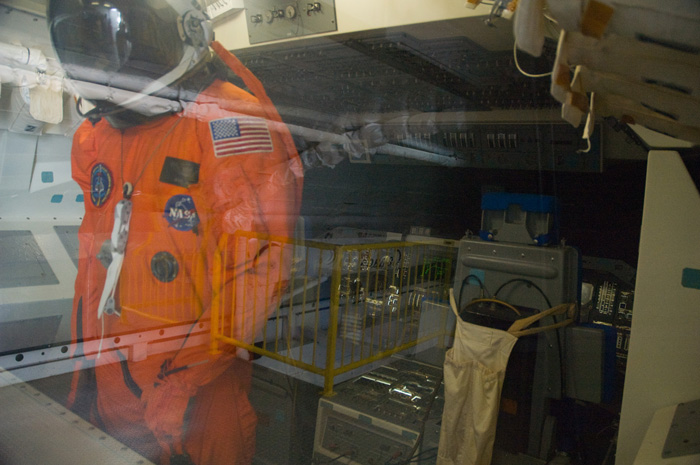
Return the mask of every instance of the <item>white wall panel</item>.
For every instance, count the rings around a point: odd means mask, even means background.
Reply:
[[[633,462],[655,411],[664,407],[700,398],[700,289],[684,287],[682,283],[684,268],[700,269],[700,195],[677,152],[663,151],[651,151],[649,157],[636,286],[634,313],[617,451],[617,465],[628,465]]]

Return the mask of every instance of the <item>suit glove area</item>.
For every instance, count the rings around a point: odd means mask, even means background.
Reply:
[[[144,386],[141,399],[145,408],[144,418],[147,425],[156,438],[165,455],[179,455],[184,454],[183,446],[184,426],[185,414],[191,397],[196,394],[197,387],[185,382],[177,376],[166,376],[151,384]]]
[[[141,401],[144,407],[144,419],[147,426],[153,433],[165,456],[186,454],[183,445],[187,428],[185,417],[191,398],[196,396],[200,387],[212,382],[231,366],[239,351],[247,355],[247,351],[231,349],[215,356],[202,351],[200,346],[183,350],[171,358],[166,359],[161,365],[159,374],[142,387]],[[165,464],[174,462],[166,460],[160,460]]]

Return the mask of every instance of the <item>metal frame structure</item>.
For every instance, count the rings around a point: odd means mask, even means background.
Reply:
[[[232,279],[231,295],[219,295],[212,302],[211,349],[216,353],[222,344],[232,345],[323,377],[323,395],[331,395],[338,376],[424,343],[442,344],[448,332],[448,313],[438,311],[433,315],[441,321],[427,330],[420,330],[422,312],[437,307],[424,304],[447,300],[447,293],[452,282],[453,250],[448,247],[408,242],[393,242],[338,245],[322,242],[304,242],[286,238],[240,232],[223,240],[221,258],[226,261],[227,250],[235,244],[237,257],[252,256],[247,247],[265,242],[278,245],[270,247],[271,253],[288,254],[292,256],[288,279],[278,279],[284,271],[270,267],[264,272],[257,271],[253,288],[272,284],[285,293],[276,301],[261,302],[268,316],[262,324],[255,319],[259,309],[242,310],[245,301],[258,300],[246,294],[251,289],[238,283],[246,273],[227,275],[227,264],[223,261],[215,265],[213,288],[222,290],[227,279]],[[241,328],[245,328],[245,336],[240,335]]]

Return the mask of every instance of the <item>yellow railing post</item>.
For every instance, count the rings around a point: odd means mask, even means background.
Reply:
[[[224,277],[222,276],[224,267],[222,266],[223,256],[226,252],[228,235],[224,234],[219,243],[218,251],[214,255],[212,267],[212,291],[211,310],[210,333],[210,353],[215,354],[220,353],[219,346],[219,341],[220,331],[219,327],[221,298],[223,298],[223,289]]]
[[[345,248],[341,246],[334,249],[334,255],[333,268],[330,293],[329,324],[327,340],[326,366],[324,372],[324,386],[323,395],[329,396],[333,394],[333,382],[335,371],[335,362],[337,339],[339,317],[340,305],[340,291],[343,257],[345,252]]]
[[[236,346],[312,373],[316,378],[315,383],[323,386],[322,395],[333,396],[335,379],[361,367],[436,338],[438,347],[445,345],[447,317],[443,315],[437,327],[420,333],[420,298],[428,301],[443,300],[443,289],[449,286],[451,278],[451,259],[443,259],[443,253],[420,244],[393,242],[339,245],[324,242],[298,241],[294,239],[239,231],[235,235],[223,236],[212,264],[211,351],[216,354],[225,345]],[[237,248],[240,238],[256,238],[261,241],[273,241],[281,244],[279,262],[285,264],[285,248],[291,244],[291,269],[280,267],[278,275],[270,268],[258,270],[261,275],[254,278],[253,287],[265,286],[266,293],[280,296],[273,309],[266,301],[266,307],[275,321],[253,320],[253,332],[262,336],[263,346],[257,346],[251,341],[234,338],[236,299],[256,298],[253,290],[247,295],[239,290],[236,297],[238,270],[230,276],[230,269],[238,269],[228,262],[232,247]],[[330,300],[327,331],[324,342],[319,313],[325,310],[326,296]],[[369,321],[367,303],[369,297],[379,301],[377,320]],[[286,316],[290,325],[281,334],[278,325]],[[357,311],[356,318],[346,319],[340,312]],[[268,341],[267,324],[273,332],[274,341]],[[291,325],[297,312],[300,319],[297,328]],[[330,290],[320,286],[330,278]],[[309,286],[317,286],[313,294],[306,294]],[[325,359],[316,353],[325,346]],[[354,279],[361,283],[356,286],[346,286]],[[326,253],[333,253],[332,260],[324,259]],[[269,287],[274,281],[277,288],[275,293]],[[387,305],[387,298],[396,299]],[[349,301],[355,302],[353,311]],[[311,355],[310,361],[303,355]],[[288,288],[281,287],[288,282]]]

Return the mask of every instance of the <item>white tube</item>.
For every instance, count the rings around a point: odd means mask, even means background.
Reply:
[[[63,76],[51,76],[33,71],[10,67],[4,65],[0,65],[0,82],[16,86],[34,87],[38,85],[51,85],[51,88],[54,89],[63,87]]]
[[[44,74],[43,79],[48,79],[52,88],[60,86],[69,93],[80,96],[88,100],[101,100],[113,102],[119,105],[126,105],[129,109],[140,113],[149,116],[172,112],[178,112],[183,109],[180,101],[156,97],[82,81],[74,81],[55,76],[48,76]],[[452,167],[467,166],[466,162],[452,155],[443,155],[417,149],[390,144],[386,144],[375,148],[379,153]],[[0,65],[0,82],[31,87],[41,84],[46,85],[47,81],[39,82],[40,76],[37,72]],[[333,133],[292,125],[287,125],[292,133],[313,141],[324,141],[341,145],[348,142],[347,135]],[[62,81],[61,84],[52,81]],[[11,47],[5,49],[12,51]]]
[[[326,141],[335,144],[342,144],[348,141],[344,134],[339,134],[327,132],[295,125],[287,124],[287,126],[292,134],[295,134],[303,137],[308,140],[317,141]]]
[[[453,156],[438,155],[433,153],[411,148],[389,144],[385,144],[376,148],[377,152],[409,159],[417,160],[448,167],[468,167],[469,165],[466,161]]]
[[[464,167],[469,166],[467,162],[452,156],[446,156],[411,148],[390,144],[385,144],[375,148],[377,152],[389,155],[416,160],[423,161],[443,166],[456,167]],[[308,140],[323,141],[341,145],[347,142],[347,137],[343,134],[338,134],[292,125],[287,125],[292,134],[301,136]]]
[[[138,93],[108,87],[92,83],[76,81],[71,81],[60,76],[50,76],[32,71],[0,65],[0,82],[16,86],[32,88],[39,85],[48,86],[53,90],[61,89],[73,95],[78,95],[89,100],[101,100],[112,101],[117,104],[131,101],[129,108],[145,115],[150,116],[170,112],[179,112],[182,108],[179,101],[150,96],[144,96]]]
[[[0,63],[4,62],[46,70],[47,62],[46,58],[41,50],[20,46],[13,45],[4,43],[0,43]]]
[[[128,91],[87,82],[66,80],[65,88],[71,93],[79,96],[88,100],[99,100],[112,102],[118,105],[122,105],[132,110],[147,116],[151,116],[171,112],[178,112],[182,110],[182,106],[179,101],[146,95],[135,92]]]

